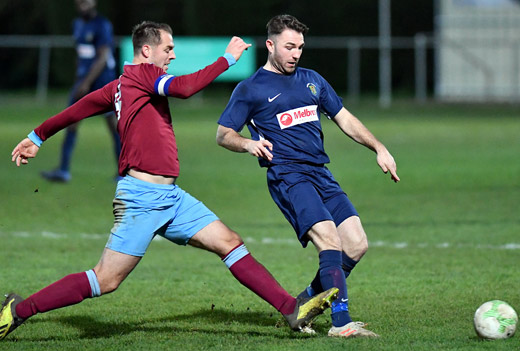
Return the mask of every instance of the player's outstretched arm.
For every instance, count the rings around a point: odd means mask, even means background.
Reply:
[[[222,61],[217,61],[210,65],[194,73],[175,77],[169,85],[168,92],[168,96],[184,99],[188,98],[201,90],[210,84],[215,79],[238,60],[242,54],[244,50],[251,46],[238,37],[233,37],[227,47],[224,56],[227,61],[224,68]],[[226,56],[231,55],[232,59]]]
[[[396,172],[396,164],[394,158],[386,148],[357,118],[344,108],[343,107],[333,119],[333,120],[345,134],[357,142],[376,152],[377,156],[377,162],[378,164],[385,174],[389,172],[393,181],[395,182],[401,181]]]
[[[25,138],[13,149],[12,154],[12,162],[15,162],[18,167],[22,164],[27,164],[29,158],[34,158],[40,148],[29,139],[30,138]]]
[[[262,140],[256,141],[242,136],[234,130],[225,126],[219,125],[217,131],[217,144],[229,150],[236,152],[247,152],[253,156],[263,158],[269,161],[272,161],[273,157],[272,153],[273,147],[272,143],[267,140]]]
[[[238,61],[244,51],[248,49],[252,44],[245,43],[244,40],[239,37],[235,36],[230,40],[230,41],[225,51],[225,52],[230,54],[234,57],[236,61]]]

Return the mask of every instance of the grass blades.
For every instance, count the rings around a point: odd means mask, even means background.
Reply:
[[[331,322],[327,313],[315,322],[317,337],[295,334],[286,327],[276,328],[279,313],[237,282],[215,255],[189,247],[180,247],[163,240],[155,240],[141,263],[116,292],[75,306],[35,316],[1,343],[1,350],[176,350],[335,350],[339,349],[380,350],[511,350],[520,348],[520,336],[501,341],[480,341],[473,330],[472,319],[477,306],[490,299],[502,299],[520,312],[520,279],[517,268],[520,262],[520,117],[515,106],[416,105],[398,102],[390,109],[380,110],[372,101],[350,108],[394,154],[402,182],[396,185],[378,169],[374,154],[345,137],[333,123],[323,119],[326,148],[332,161],[329,167],[359,211],[372,247],[348,279],[351,315],[369,324],[369,328],[383,336],[375,340],[341,340],[325,337]],[[67,185],[47,183],[38,174],[57,165],[63,132],[48,140],[30,165],[17,168],[10,162],[10,153],[15,144],[46,118],[62,110],[64,100],[41,107],[24,100],[4,101],[0,115],[0,154],[3,158],[0,174],[0,258],[0,292],[29,295],[69,273],[87,270],[96,264],[111,228],[115,167],[108,132],[100,116],[82,122],[72,167],[72,181]],[[247,154],[234,154],[215,145],[216,122],[227,100],[204,96],[203,100],[171,102],[181,164],[180,186],[206,203],[228,225],[241,234],[253,255],[265,265],[289,292],[296,296],[309,282],[317,270],[317,254],[313,248],[301,249],[291,228],[269,197],[265,181],[265,170],[259,168],[255,159]]]

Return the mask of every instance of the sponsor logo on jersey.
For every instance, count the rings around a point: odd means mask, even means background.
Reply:
[[[308,106],[302,107],[290,110],[280,113],[276,115],[281,129],[283,129],[304,123],[315,121],[319,121],[319,117],[317,109],[317,105],[310,105]]]
[[[268,102],[270,103],[275,100],[275,99],[281,95],[281,93],[278,94],[273,97],[268,97]]]
[[[317,90],[316,86],[312,83],[307,83],[306,87],[310,90],[313,96],[317,96]]]

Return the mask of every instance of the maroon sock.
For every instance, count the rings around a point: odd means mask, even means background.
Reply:
[[[243,285],[245,286],[255,293],[283,314],[288,314],[293,313],[296,305],[296,299],[289,294],[285,289],[283,289],[270,273],[266,269],[266,268],[254,259],[251,254],[247,254],[236,262],[229,268],[234,277]]]
[[[52,284],[27,298],[16,306],[16,312],[19,318],[26,319],[36,314],[79,303],[86,298],[90,298],[92,292],[86,272],[81,273],[71,274]]]

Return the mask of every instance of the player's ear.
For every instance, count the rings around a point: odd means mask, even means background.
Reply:
[[[269,39],[267,39],[266,42],[266,47],[270,53],[274,52],[274,48],[275,44],[273,40]]]
[[[141,47],[141,55],[142,53],[143,57],[148,58],[150,57],[152,49],[150,45],[146,45],[146,44]]]

